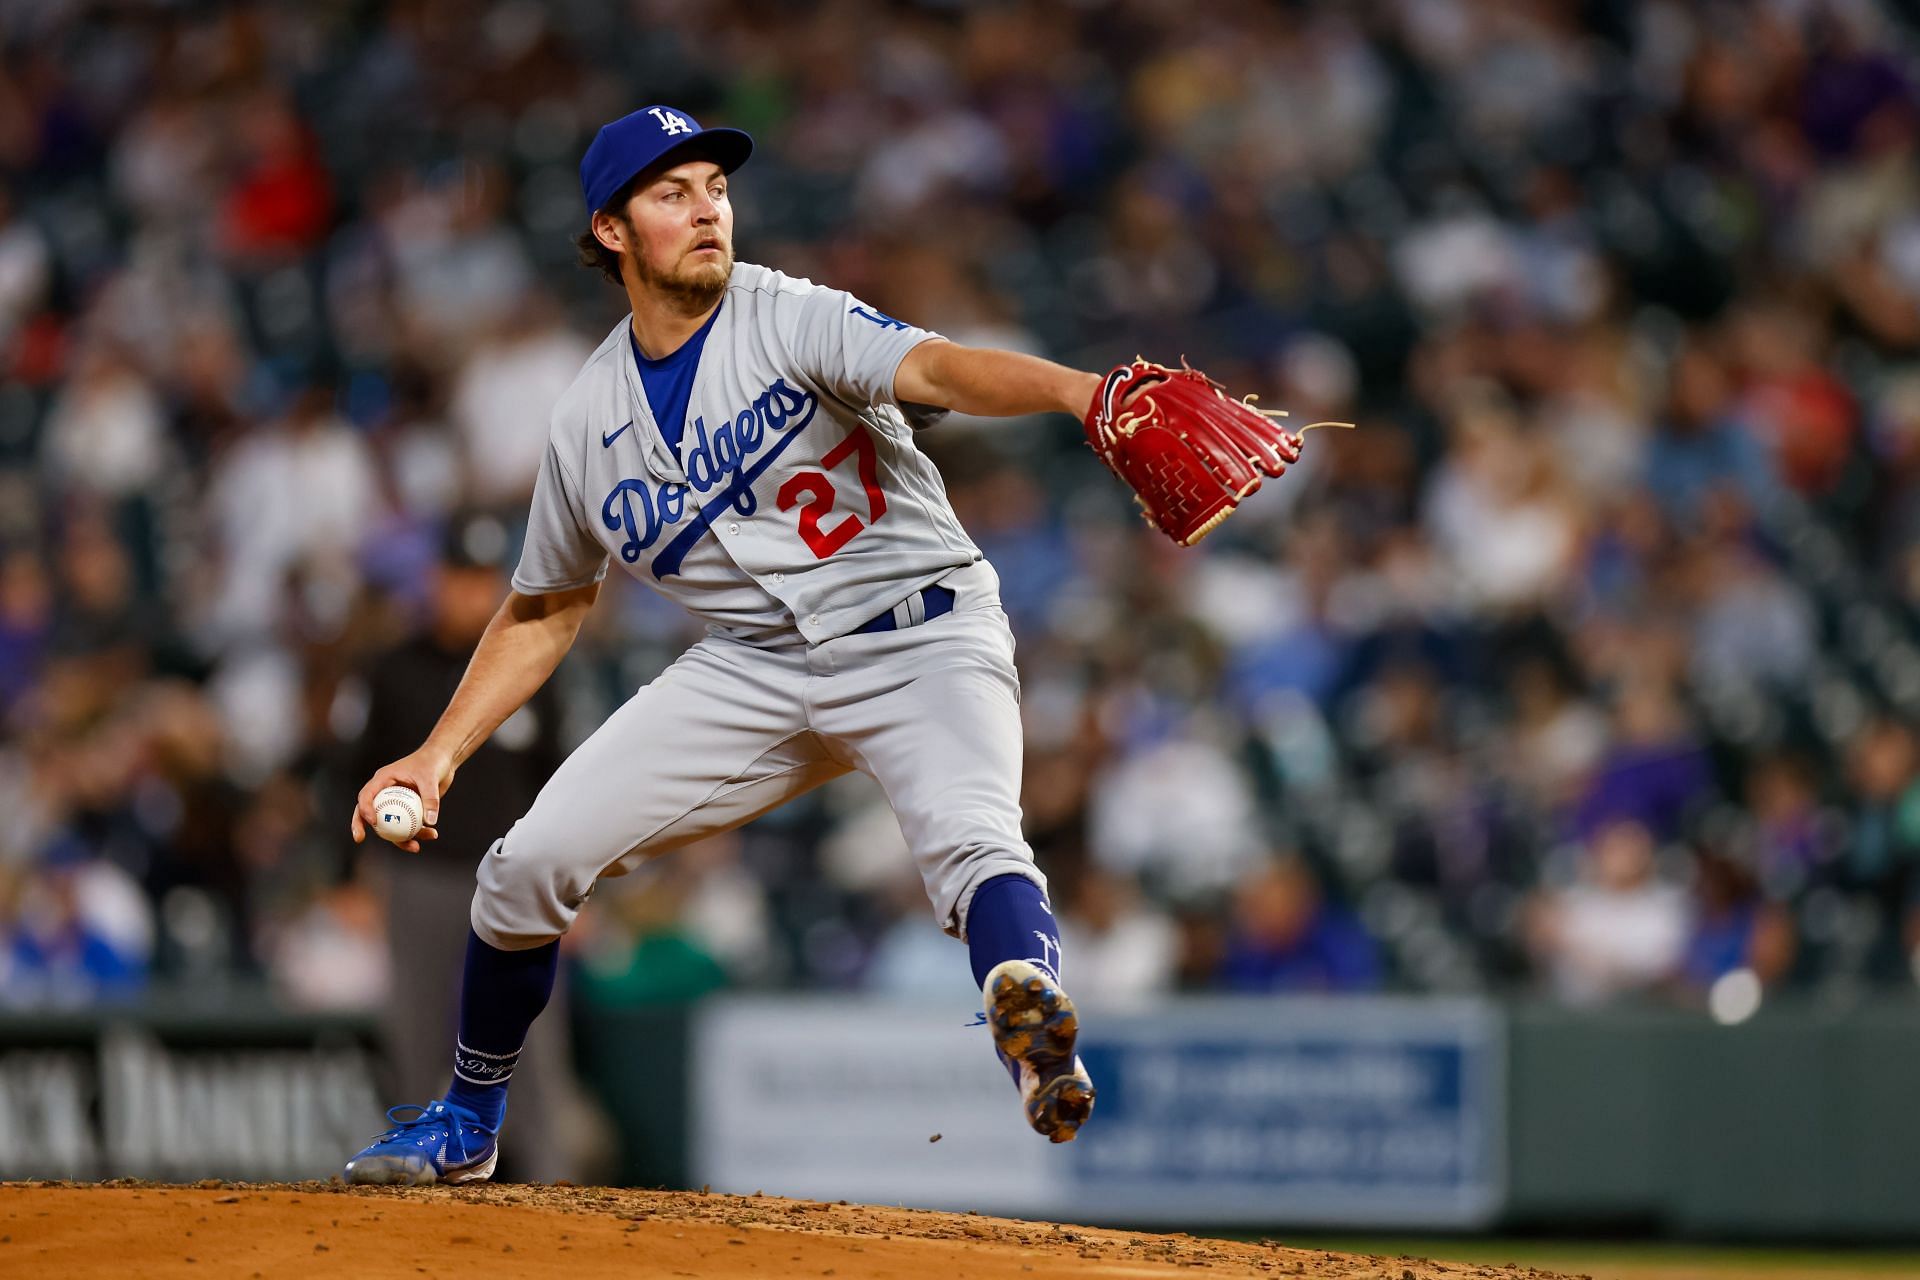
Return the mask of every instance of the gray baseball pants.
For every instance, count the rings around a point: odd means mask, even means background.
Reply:
[[[1021,833],[1019,801],[1023,743],[1011,636],[993,569],[982,560],[941,579],[957,595],[951,613],[892,631],[844,636],[818,644],[769,649],[709,635],[625,703],[556,770],[527,812],[483,858],[471,910],[472,929],[487,944],[509,951],[539,946],[566,932],[600,877],[626,874],[646,859],[740,825],[830,779],[858,768],[879,782],[899,821],[942,929],[961,939],[974,890],[993,877],[1014,872],[1046,886]]]

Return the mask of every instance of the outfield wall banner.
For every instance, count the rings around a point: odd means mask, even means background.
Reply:
[[[335,1020],[263,1019],[200,1019],[188,1024],[158,1024],[111,1016],[0,1019],[0,1179],[140,1177],[167,1180],[215,1177],[249,1180],[325,1178],[338,1172],[343,1156],[362,1145],[379,1120],[381,1100],[375,1086],[376,1055],[364,1030]]]
[[[949,1011],[880,1002],[743,998],[712,1001],[695,1019],[691,1153],[695,1180],[721,1189],[1092,1221],[1476,1228],[1497,1216],[1505,1194],[1503,1024],[1495,1008],[1472,1000],[1189,999],[1157,1010],[1120,1014],[1088,1009],[1081,1051],[1100,1093],[1094,1117],[1074,1144],[1048,1145],[1025,1128],[1010,1082],[993,1060],[984,1030]]]

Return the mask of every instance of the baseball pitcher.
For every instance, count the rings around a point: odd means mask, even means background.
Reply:
[[[1056,1142],[1071,1141],[1094,1107],[1095,1089],[1076,1054],[1077,1012],[1062,985],[1060,944],[1042,876],[1021,833],[1019,685],[995,573],[954,516],[938,474],[913,439],[949,411],[994,417],[1061,411],[1083,419],[1090,444],[1135,491],[1148,518],[1179,543],[1197,541],[1261,482],[1298,458],[1299,438],[1192,372],[1134,361],[1102,377],[1011,352],[965,348],[832,289],[735,259],[729,178],[753,150],[748,135],[652,105],[601,128],[580,165],[589,229],[580,239],[584,259],[621,283],[631,305],[554,409],[525,544],[508,592],[438,724],[417,751],[376,771],[360,792],[350,830],[363,840],[382,788],[408,786],[422,797],[428,839],[463,760],[544,683],[573,643],[611,562],[705,621],[707,635],[617,711],[553,773],[528,810],[483,857],[472,905],[451,1083],[443,1098],[389,1111],[390,1128],[345,1166],[349,1182],[420,1184],[490,1176],[516,1059],[555,982],[559,942],[601,878],[743,822],[851,769],[874,777],[895,811],[942,929],[967,944],[995,1049],[1013,1077],[1032,1128]]]

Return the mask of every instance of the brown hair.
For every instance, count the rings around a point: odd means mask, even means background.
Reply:
[[[606,247],[590,229],[576,236],[574,242],[578,251],[578,262],[581,267],[599,270],[608,280],[617,285],[623,285],[619,253]]]

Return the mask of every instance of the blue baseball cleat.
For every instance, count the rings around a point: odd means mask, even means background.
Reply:
[[[497,1132],[485,1129],[440,1099],[424,1105],[406,1104],[388,1109],[387,1117],[394,1126],[348,1162],[343,1173],[349,1184],[418,1185],[483,1181],[491,1176],[497,1160]],[[403,1120],[397,1113],[412,1111],[419,1113]]]
[[[1015,959],[1001,963],[989,972],[983,985],[985,1016],[997,1049],[1019,1088],[1030,1125],[1055,1143],[1071,1142],[1092,1111],[1096,1091],[1074,1048],[1079,1028],[1074,1004],[1051,973],[1032,961]]]

